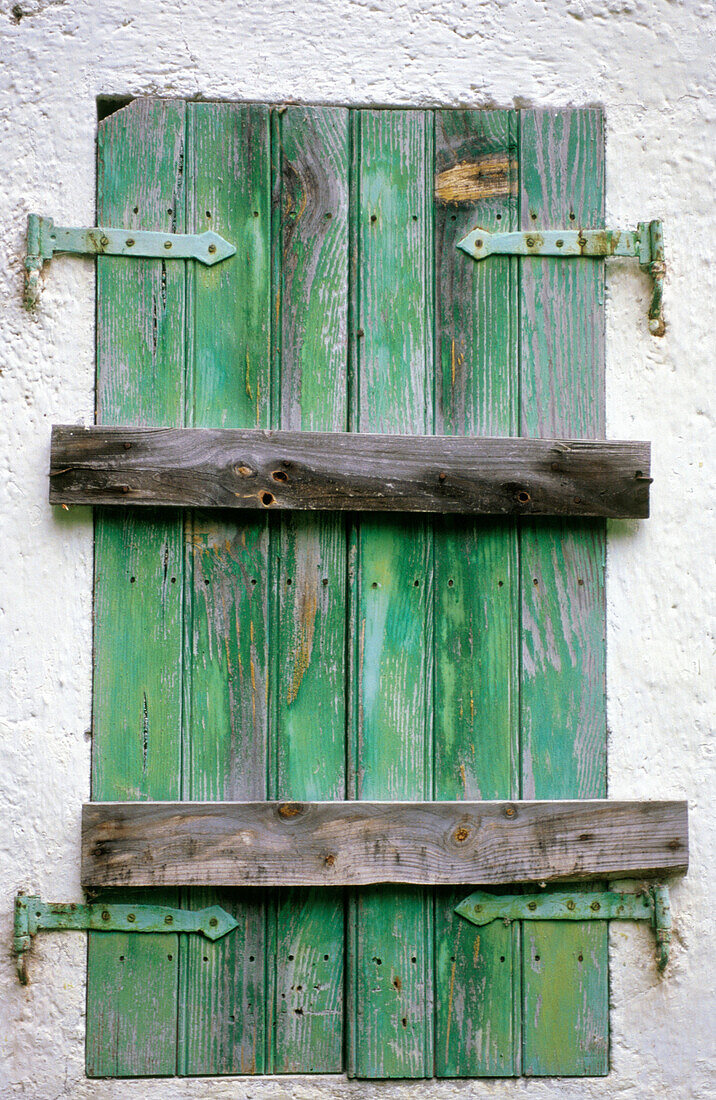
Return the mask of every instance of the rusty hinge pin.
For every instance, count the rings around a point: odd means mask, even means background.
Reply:
[[[239,923],[221,907],[214,906],[199,910],[177,909],[154,905],[46,903],[36,896],[20,894],[15,897],[13,951],[16,957],[18,978],[22,984],[28,984],[27,953],[31,949],[33,936],[39,931],[60,930],[90,930],[103,932],[162,933],[172,932],[199,933],[211,940],[219,939],[237,927]]]
[[[510,255],[540,257],[544,256],[565,258],[584,257],[600,258],[616,256],[637,258],[641,268],[653,279],[653,290],[648,315],[650,333],[661,337],[665,331],[663,312],[663,287],[665,272],[663,230],[662,221],[640,222],[634,231],[598,229],[569,229],[500,233],[492,233],[478,227],[457,243],[457,247],[477,261],[492,255]]]
[[[655,930],[657,968],[663,972],[668,962],[671,933],[671,914],[668,888],[664,885],[652,885],[640,893],[619,893],[610,891],[590,892],[547,892],[535,895],[506,896],[477,891],[465,899],[455,908],[455,912],[476,925],[485,925],[497,919],[508,923],[514,920],[648,920]]]
[[[196,234],[181,234],[107,227],[80,228],[56,226],[53,219],[30,214],[28,218],[25,272],[24,305],[29,309],[35,306],[39,298],[39,278],[43,265],[51,260],[55,252],[89,255],[102,255],[145,258],[178,259],[194,259],[208,266],[218,263],[234,255],[236,248],[212,230]]]

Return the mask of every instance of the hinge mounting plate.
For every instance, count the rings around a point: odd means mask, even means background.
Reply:
[[[217,940],[238,927],[238,922],[220,906],[214,906],[198,910],[184,910],[155,905],[46,903],[36,896],[18,894],[15,899],[13,949],[17,962],[17,972],[21,983],[26,985],[28,980],[26,956],[32,945],[32,939],[38,931],[77,930],[90,930],[104,932],[147,933],[197,932],[211,940]]]
[[[656,958],[658,971],[663,971],[668,962],[671,933],[671,914],[668,888],[664,885],[652,885],[640,893],[619,893],[610,891],[590,892],[549,892],[509,896],[476,891],[456,906],[455,912],[475,925],[483,925],[499,920],[509,923],[514,920],[648,920],[656,933]]]
[[[107,227],[80,228],[56,226],[53,219],[30,214],[28,219],[24,301],[27,308],[34,308],[39,298],[39,276],[44,264],[51,260],[55,252],[89,255],[103,255],[144,258],[179,259],[194,259],[208,266],[218,263],[234,255],[236,248],[215,232],[209,230],[199,234],[181,234]]]
[[[612,256],[637,257],[641,268],[653,278],[653,292],[648,315],[650,333],[661,337],[665,331],[662,307],[664,277],[665,273],[663,231],[662,221],[640,222],[635,230],[581,229],[533,230],[521,232],[492,233],[478,227],[458,242],[457,247],[477,261],[492,255],[507,255],[568,258],[581,257],[599,258]]]

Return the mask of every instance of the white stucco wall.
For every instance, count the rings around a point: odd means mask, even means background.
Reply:
[[[714,1032],[713,871],[714,820],[709,803],[713,742],[708,739],[713,676],[707,631],[713,586],[713,441],[714,263],[714,6],[694,0],[472,0],[233,0],[2,0],[0,7],[0,163],[3,179],[0,209],[0,563],[0,676],[0,1096],[37,1098],[277,1100],[324,1098],[463,1097],[707,1098],[716,1092],[708,1067]],[[478,106],[604,104],[607,114],[608,224],[627,226],[656,215],[664,219],[668,247],[667,336],[659,341],[647,333],[648,282],[631,262],[611,262],[608,275],[608,429],[610,436],[653,440],[652,519],[611,524],[608,564],[610,797],[689,797],[691,818],[691,870],[673,889],[675,928],[672,963],[664,980],[655,973],[650,932],[638,925],[612,925],[612,1073],[606,1079],[367,1084],[322,1078],[120,1081],[88,1081],[84,1076],[84,934],[40,936],[31,961],[32,985],[18,986],[10,954],[12,900],[20,887],[51,900],[79,900],[79,807],[89,794],[92,528],[89,511],[52,512],[46,501],[50,423],[93,419],[93,264],[67,257],[52,265],[36,317],[21,309],[23,238],[27,211],[51,214],[64,225],[94,223],[96,96],[106,94]]]

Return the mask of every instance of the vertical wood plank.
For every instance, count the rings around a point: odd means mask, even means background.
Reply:
[[[604,586],[605,528],[603,521],[557,522],[525,522],[521,531],[522,613],[521,728],[522,744],[522,798],[605,797],[606,791],[605,620]],[[525,259],[521,278],[521,435],[597,437],[604,435],[604,262],[591,260]],[[523,930],[524,1073],[534,1075],[583,1075],[608,1073],[608,988],[607,927],[598,922],[562,926],[559,922],[538,922]],[[522,228],[590,227],[604,224],[604,149],[603,116],[597,109],[571,111],[522,113],[520,137],[520,199]]]
[[[345,431],[347,426],[347,380],[349,114],[346,109],[290,107],[276,117],[275,192],[280,228],[279,248],[280,428],[296,430]],[[277,649],[272,794],[273,798],[342,800],[345,796],[345,711],[346,547],[345,524],[341,515],[282,514],[278,526],[275,643]],[[343,891],[294,890],[277,891],[273,959],[273,1072],[339,1073],[343,1070],[344,962]],[[277,476],[291,478],[291,471],[281,469]]]
[[[164,511],[137,516],[97,510],[95,522],[95,568],[92,796],[95,800],[172,799],[180,795],[182,564],[182,528],[179,514]],[[162,425],[183,423],[185,264],[102,257],[97,260],[97,422],[104,424]],[[178,936],[90,935],[88,948],[87,1071],[89,1076],[172,1075],[176,1068]],[[184,232],[184,176],[185,104],[174,101],[139,100],[100,123],[98,138],[98,221],[130,228]],[[171,893],[160,900],[170,904],[177,899]],[[143,900],[140,892],[127,900]]]
[[[436,432],[445,434],[512,435],[517,433],[518,362],[517,331],[517,261],[496,256],[479,265],[455,249],[458,241],[475,226],[502,232],[517,228],[517,114],[504,111],[439,111],[436,116],[435,213],[436,282]],[[441,799],[514,798],[518,791],[518,602],[517,531],[513,522],[445,517],[435,523],[435,797]],[[497,923],[477,930],[454,913],[454,907],[464,896],[464,890],[436,893],[436,1076],[510,1075],[519,1072],[519,1019],[515,1020],[515,989],[519,989],[519,957],[516,930]]]
[[[418,433],[433,431],[432,312],[432,209],[430,181],[433,163],[432,113],[405,111],[361,111],[355,129],[357,285],[353,286],[356,359],[352,420],[358,431]],[[423,798],[432,793],[432,534],[425,520],[413,516],[360,520],[356,543],[354,668],[350,792],[356,798]],[[362,890],[352,901],[350,936],[351,997],[348,1072],[359,1077],[421,1077],[433,1073],[432,985],[433,981],[432,906],[427,891],[391,888]]]
[[[235,257],[213,268],[195,264],[190,283],[191,316],[187,421],[193,427],[268,427],[270,391],[270,160],[269,109],[262,105],[190,104],[188,108],[188,163],[189,169],[188,232],[212,228],[237,246]],[[187,516],[186,574],[184,798],[199,800],[266,798],[269,569],[267,518],[196,512]],[[180,1072],[187,1074],[261,1073],[267,1069],[265,1022],[265,904],[260,894],[247,891],[194,891],[189,894],[192,907],[220,904],[235,916],[240,926],[231,935],[212,944],[199,937],[183,937],[180,1015]]]

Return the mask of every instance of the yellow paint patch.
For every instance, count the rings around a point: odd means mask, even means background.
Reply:
[[[298,639],[295,655],[292,679],[288,689],[287,700],[289,705],[294,702],[298,694],[303,677],[309,665],[312,651],[318,600],[317,585],[313,583],[307,583],[302,588],[300,600]]]
[[[481,158],[475,161],[461,163],[438,174],[435,180],[435,196],[437,201],[452,204],[467,203],[516,193],[516,176],[515,165],[506,155],[496,154]]]

